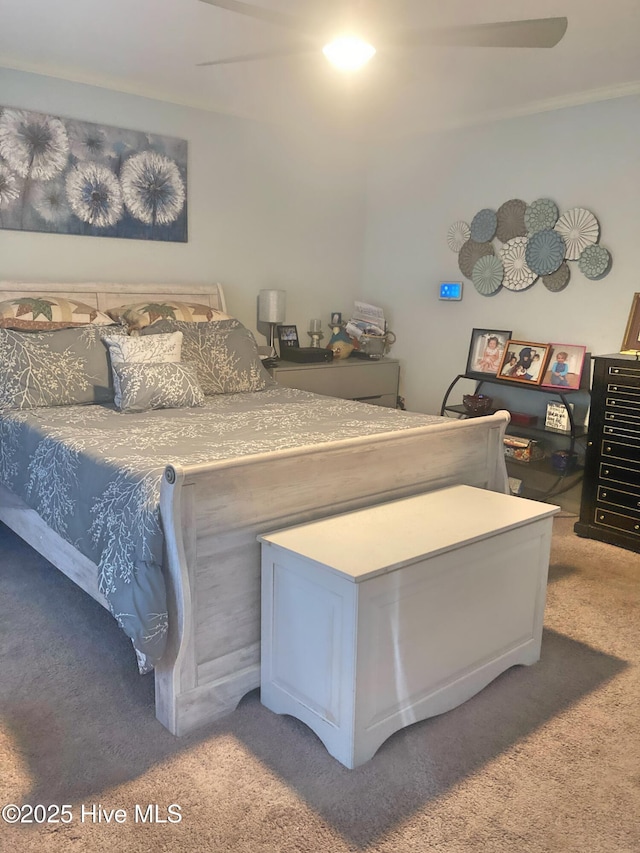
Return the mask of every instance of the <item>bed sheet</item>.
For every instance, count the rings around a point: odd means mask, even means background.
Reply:
[[[0,481],[41,515],[50,527],[98,566],[99,589],[108,600],[112,614],[133,643],[141,673],[151,670],[164,652],[168,623],[166,593],[161,567],[163,539],[159,506],[160,486],[166,464],[187,465],[412,428],[442,421],[440,417],[416,414],[331,398],[277,386],[263,391],[210,396],[202,408],[158,410],[133,415],[120,413],[111,405],[83,405],[0,412]]]

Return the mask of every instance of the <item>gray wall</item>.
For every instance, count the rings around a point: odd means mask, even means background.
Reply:
[[[0,104],[188,139],[188,194],[189,240],[186,244],[0,230],[0,280],[164,282],[202,283],[220,280],[226,288],[229,311],[255,331],[258,289],[273,286],[287,291],[287,322],[297,324],[306,345],[309,318],[319,316],[328,322],[330,311],[349,309],[360,280],[363,243],[363,201],[361,156],[346,139],[326,138],[312,127],[294,132],[220,114],[216,114],[37,75],[0,69]]]
[[[362,295],[385,305],[398,340],[391,353],[402,361],[402,391],[410,409],[436,413],[451,378],[465,369],[471,330],[475,328],[511,329],[518,338],[533,341],[583,344],[594,353],[617,352],[622,340],[634,291],[640,291],[638,270],[640,159],[640,99],[636,96],[551,112],[428,137],[404,139],[380,148],[372,157],[368,173],[366,240]],[[446,244],[448,226],[460,219],[470,222],[477,210],[494,207],[513,197],[529,202],[542,196],[554,198],[561,211],[577,206],[592,210],[601,224],[601,242],[614,257],[610,274],[600,281],[587,280],[572,261],[570,283],[564,291],[551,294],[540,281],[524,292],[514,293],[503,289],[491,297],[481,296],[459,271],[456,256]],[[439,281],[464,280],[464,297],[461,303],[443,303],[436,298]]]
[[[187,244],[0,231],[0,279],[195,283],[220,280],[226,287],[230,311],[255,330],[257,291],[266,286],[287,290],[287,322],[297,324],[305,344],[308,319],[337,310],[349,313],[355,295],[384,306],[398,340],[391,353],[402,361],[402,392],[410,409],[436,413],[451,377],[464,370],[473,327],[510,329],[521,339],[585,344],[592,352],[618,351],[634,291],[640,290],[635,255],[638,239],[637,188],[640,184],[640,98],[634,96],[447,133],[396,141],[371,152],[369,161],[348,140],[326,137],[312,127],[295,132],[244,120],[37,75],[0,69],[0,103],[81,119],[181,137],[189,141],[189,240]],[[530,201],[542,196],[554,198],[561,210],[580,205],[594,211],[601,224],[601,243],[613,253],[613,270],[600,282],[588,281],[573,263],[571,284],[562,293],[552,294],[539,282],[522,294],[503,291],[485,298],[466,280],[463,302],[447,304],[436,300],[439,281],[460,278],[456,257],[445,243],[448,226],[459,218],[470,221],[477,210],[517,197]]]

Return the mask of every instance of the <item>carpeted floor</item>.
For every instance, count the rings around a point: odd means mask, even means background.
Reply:
[[[542,657],[536,666],[512,668],[460,708],[396,733],[365,766],[349,772],[328,755],[315,735],[296,719],[275,716],[260,705],[257,690],[247,696],[232,715],[192,736],[176,740],[154,718],[152,677],[138,677],[130,646],[109,615],[0,524],[0,804],[69,805],[70,823],[0,825],[0,849],[10,851],[213,851],[217,853],[343,853],[350,850],[371,853],[470,853],[637,853],[640,849],[640,623],[640,555],[573,535],[573,518],[557,518],[555,525]],[[149,804],[158,805],[157,818],[167,820],[171,803],[181,806],[181,823],[139,821]]]

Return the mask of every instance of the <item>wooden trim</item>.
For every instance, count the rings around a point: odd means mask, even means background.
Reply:
[[[105,283],[83,282],[68,283],[0,281],[0,301],[18,298],[26,293],[31,293],[79,299],[101,310],[120,306],[125,303],[147,299],[161,299],[169,297],[183,301],[196,301],[203,302],[226,313],[226,302],[222,284],[128,283]]]

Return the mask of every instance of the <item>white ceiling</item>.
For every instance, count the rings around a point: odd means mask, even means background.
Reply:
[[[445,0],[370,0],[383,14],[386,25],[398,29],[564,15],[569,19],[567,34],[554,49],[446,48],[420,47],[381,52],[359,73],[348,78],[331,68],[320,54],[199,68],[196,63],[291,44],[297,37],[289,31],[193,0],[0,0],[0,66],[40,73],[205,109],[279,122],[340,122],[343,127],[366,127],[381,134],[461,126],[484,119],[532,112],[640,92],[640,2],[636,0]],[[252,0],[267,8],[292,12],[314,11],[325,15],[346,0]]]

